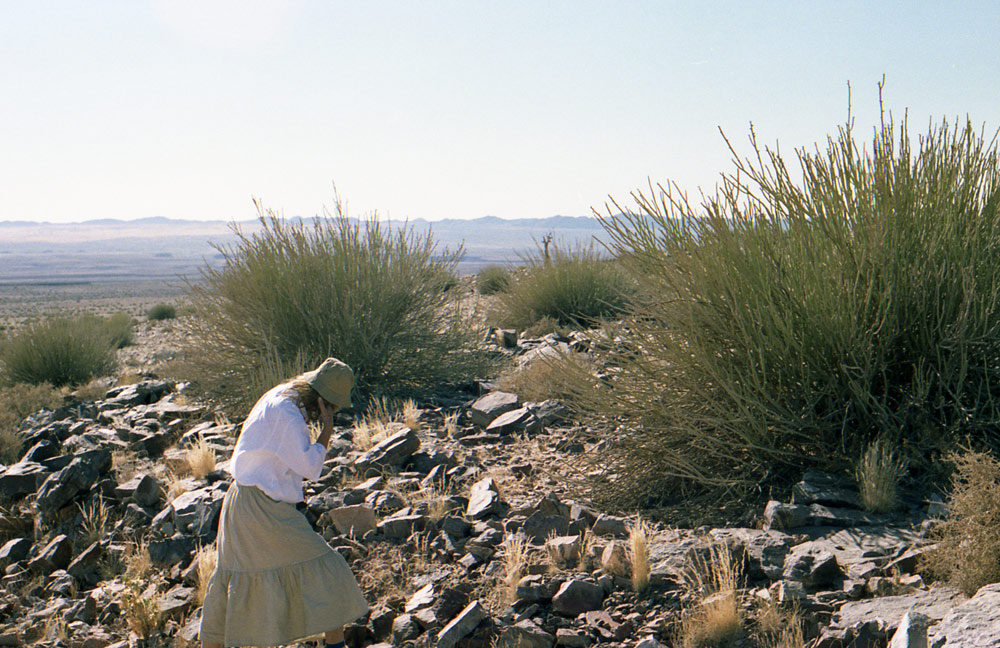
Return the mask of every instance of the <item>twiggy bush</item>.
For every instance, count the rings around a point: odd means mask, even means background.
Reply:
[[[62,396],[60,391],[45,383],[34,385],[20,383],[5,387],[0,387],[0,464],[11,464],[20,459],[20,454],[24,441],[24,437],[20,430],[20,426],[26,417],[40,409],[54,409],[62,403]]]
[[[407,225],[397,227],[378,221],[377,214],[360,221],[348,219],[344,205],[337,199],[335,212],[306,223],[289,222],[258,205],[261,230],[249,235],[235,225],[236,244],[217,248],[226,262],[220,267],[202,269],[203,281],[190,286],[198,316],[193,322],[200,346],[194,362],[204,367],[197,374],[208,392],[235,398],[260,364],[270,357],[289,364],[298,358],[310,369],[328,356],[338,357],[354,369],[358,391],[363,396],[376,389],[398,392],[434,383],[465,379],[485,369],[485,356],[473,350],[476,337],[460,313],[457,302],[442,284],[441,277],[454,271],[462,252],[440,251],[430,234],[420,234]],[[260,394],[246,395],[247,403]]]
[[[954,452],[946,458],[957,467],[952,479],[947,518],[936,526],[932,532],[938,541],[933,551],[929,553],[924,563],[925,568],[954,585],[970,596],[984,585],[1000,581],[1000,534],[996,533],[1000,525],[1000,463],[991,454],[968,450],[959,454]]]
[[[898,487],[906,472],[907,462],[898,456],[886,439],[880,438],[873,442],[859,459],[854,470],[862,505],[868,511],[880,513],[895,509],[899,503]]]
[[[566,251],[553,245],[547,257],[541,252],[524,257],[525,266],[511,278],[506,290],[497,294],[498,304],[489,314],[489,319],[497,325],[524,330],[546,318],[559,325],[584,326],[601,319],[618,316],[626,309],[635,285],[615,260],[605,259],[595,247],[579,245]]]
[[[679,481],[717,488],[755,487],[763,480],[788,479],[810,466],[845,469],[880,432],[896,432],[909,457],[933,457],[957,432],[977,438],[994,433],[1000,420],[1000,383],[995,359],[1000,355],[1000,163],[995,142],[985,139],[970,125],[950,127],[946,122],[911,141],[905,118],[897,128],[888,114],[868,145],[856,138],[849,120],[823,150],[795,152],[803,177],[798,182],[777,149],[760,148],[751,129],[752,155],[743,161],[734,153],[735,172],[723,175],[717,191],[695,206],[674,187],[634,193],[635,209],[611,205],[603,219],[613,251],[641,282],[643,299],[628,324],[631,353],[618,355],[619,367],[603,381],[587,381],[580,404],[617,418],[624,434],[602,459],[632,499],[675,497]]]
[[[491,295],[505,290],[508,286],[510,279],[510,271],[505,267],[498,265],[490,265],[482,268],[476,275],[476,285],[480,294],[485,295]]]
[[[82,384],[94,377],[112,374],[115,367],[115,352],[117,341],[113,336],[106,320],[93,316],[84,316],[76,318],[52,318],[33,323],[9,337],[0,344],[0,362],[7,381],[33,384],[48,383],[57,387]]]

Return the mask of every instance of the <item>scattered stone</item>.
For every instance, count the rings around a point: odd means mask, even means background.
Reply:
[[[437,638],[437,648],[451,648],[475,629],[488,615],[478,600],[472,602],[442,629]]]
[[[14,499],[35,492],[52,472],[41,464],[31,461],[22,461],[8,467],[0,473],[0,494],[9,499]]]
[[[603,588],[595,584],[578,579],[571,579],[563,584],[552,598],[553,609],[562,614],[573,616],[592,610],[600,609],[605,595]]]
[[[380,472],[386,468],[400,467],[419,449],[421,444],[416,432],[409,428],[405,427],[378,444],[365,453],[355,461],[355,466],[360,474],[365,475],[372,471]]]
[[[72,545],[67,535],[61,534],[51,540],[28,564],[29,569],[37,573],[50,573],[58,569],[64,569],[69,565],[72,558]]]
[[[836,558],[833,554],[820,546],[810,542],[805,542],[792,548],[786,556],[782,573],[783,579],[801,582],[808,587],[817,587],[830,584],[842,574]]]
[[[335,527],[338,533],[359,538],[367,532],[375,529],[378,523],[373,509],[364,505],[351,505],[328,510],[321,517],[321,521],[324,520]]]
[[[524,619],[505,629],[498,644],[500,648],[550,648],[554,645],[555,637],[541,628],[530,619]]]
[[[773,500],[767,503],[763,514],[765,530],[773,529],[777,530],[790,529],[807,525],[810,519],[810,512],[808,507],[794,504],[787,504]]]
[[[142,474],[134,477],[127,482],[116,487],[115,492],[117,497],[124,501],[133,501],[140,506],[144,507],[148,507],[158,503],[162,493],[161,485],[156,478],[149,474]]]
[[[29,538],[15,538],[6,542],[0,550],[0,561],[6,564],[23,560],[28,556],[33,544]]]
[[[486,428],[495,419],[503,413],[519,408],[520,401],[516,394],[498,391],[493,391],[479,398],[468,407],[469,418],[472,424],[482,428]]]
[[[860,497],[851,480],[828,473],[816,471],[807,471],[802,478],[793,488],[793,503],[799,505],[820,504],[834,506],[844,506],[854,508],[860,508]]]
[[[501,510],[501,502],[498,489],[493,479],[488,476],[473,485],[470,491],[469,502],[466,511],[466,515],[473,519],[483,519]]]
[[[532,411],[525,407],[502,413],[485,428],[485,434],[495,434],[502,437],[517,433],[526,433],[535,434],[542,430],[541,424]]]

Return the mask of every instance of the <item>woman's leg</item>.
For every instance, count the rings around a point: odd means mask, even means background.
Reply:
[[[333,645],[340,643],[344,641],[344,628],[343,626],[337,629],[328,631],[325,634],[325,640],[326,644]]]

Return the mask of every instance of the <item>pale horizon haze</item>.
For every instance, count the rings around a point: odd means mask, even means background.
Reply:
[[[762,144],[779,143],[783,153],[824,143],[847,118],[849,82],[855,127],[865,140],[878,120],[878,81],[885,75],[884,103],[898,121],[908,109],[911,134],[926,132],[928,123],[968,118],[990,138],[1000,126],[1000,2],[827,2],[439,1],[173,0],[22,2],[0,1],[0,139],[0,221],[72,221],[160,217],[195,220],[244,220],[255,217],[252,198],[288,216],[311,216],[332,205],[334,183],[354,216],[376,211],[394,219],[534,218],[589,215],[612,196],[621,201],[648,182],[674,182],[694,196],[732,167],[720,127],[744,156],[751,121]]]

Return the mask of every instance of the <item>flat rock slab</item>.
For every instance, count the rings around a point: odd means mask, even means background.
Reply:
[[[476,628],[489,615],[478,601],[473,601],[442,629],[438,636],[437,643],[438,648],[451,648]]]
[[[984,586],[969,600],[954,608],[936,625],[929,629],[929,642],[931,648],[982,648],[1000,646],[1000,583]]]
[[[958,590],[950,587],[936,587],[929,590],[921,591],[906,595],[877,598],[846,603],[833,615],[832,622],[824,631],[823,635],[830,643],[824,642],[819,645],[838,645],[834,642],[848,635],[852,630],[868,624],[877,625],[886,640],[894,633],[905,614],[911,610],[924,615],[935,622],[945,618],[954,609],[966,601],[966,597]]]
[[[516,394],[498,391],[493,391],[479,398],[469,406],[469,419],[473,424],[483,428],[487,427],[492,421],[502,414],[518,408],[520,404],[519,398]]]

